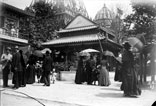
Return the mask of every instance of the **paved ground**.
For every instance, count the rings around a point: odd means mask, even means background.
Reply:
[[[124,97],[122,91],[120,91],[120,87],[121,83],[119,82],[114,82],[113,79],[114,73],[112,72],[110,73],[111,85],[108,87],[104,87],[82,84],[84,85],[77,85],[72,81],[58,81],[54,84],[53,85],[52,83],[50,87],[41,86],[44,84],[40,84],[36,83],[31,85],[30,84],[23,88],[20,88],[16,90],[14,90],[10,88],[0,88],[1,92],[1,104],[0,106],[126,106],[151,106],[154,101],[156,101],[156,89],[151,90],[147,87],[142,87],[142,95],[137,98],[134,98]],[[0,80],[0,85],[2,84],[2,80]],[[9,83],[12,87],[10,80]]]

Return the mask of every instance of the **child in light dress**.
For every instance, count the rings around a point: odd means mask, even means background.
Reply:
[[[51,80],[53,84],[55,83],[57,74],[55,70],[55,67],[51,73]]]

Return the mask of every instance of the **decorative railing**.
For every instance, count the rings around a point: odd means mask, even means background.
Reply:
[[[19,31],[15,29],[16,30],[10,31],[12,30],[8,30],[4,28],[0,28],[0,34],[8,36],[13,37],[24,39],[27,39],[28,41],[28,34],[20,33],[19,32]]]
[[[0,28],[0,34],[1,34],[13,37],[17,37],[18,39],[19,33],[16,31],[18,30],[13,29],[15,30],[9,30],[4,28]]]

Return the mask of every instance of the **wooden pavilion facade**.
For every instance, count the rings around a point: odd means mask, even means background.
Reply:
[[[113,52],[116,57],[122,48],[122,46],[121,46],[113,41],[113,40],[115,37],[115,35],[104,27],[100,27],[95,23],[87,18],[81,15],[77,15],[65,28],[57,32],[59,38],[43,43],[41,44],[45,47],[49,48],[53,51],[54,55],[53,54],[54,58],[55,61],[59,61],[61,60],[65,62],[66,64],[70,61],[75,61],[75,58],[80,51],[86,49],[90,48],[98,50],[102,52],[107,50]]]

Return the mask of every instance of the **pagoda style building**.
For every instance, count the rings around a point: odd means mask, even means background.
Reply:
[[[29,7],[31,8],[34,4],[34,3],[39,2],[45,2],[51,4],[52,8],[53,8],[57,7],[58,9],[58,10],[55,17],[59,20],[64,20],[65,25],[73,19],[76,15],[80,14],[86,17],[88,17],[88,14],[85,7],[83,0],[32,0],[32,1]]]
[[[65,28],[57,32],[57,33],[59,36],[59,38],[46,42],[42,43],[43,46],[46,47],[50,48],[53,52],[54,53],[53,55],[54,61],[64,62],[66,65],[67,67],[69,63],[75,63],[76,61],[77,54],[79,54],[79,52],[85,49],[91,48],[94,49],[101,51],[102,53],[108,50],[109,51],[111,51],[116,56],[117,56],[122,47],[113,41],[113,40],[115,36],[112,32],[103,27],[101,27],[97,24],[89,19],[81,15],[77,15]]]

